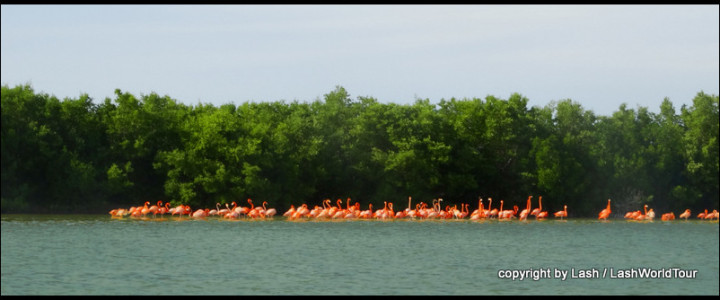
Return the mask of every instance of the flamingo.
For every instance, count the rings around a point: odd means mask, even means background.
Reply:
[[[718,219],[720,214],[719,213],[717,210],[714,210],[710,213],[706,214],[705,219],[709,220]]]
[[[127,214],[127,210],[123,209],[124,208],[120,208],[118,209],[114,209],[109,212],[109,214],[113,217],[119,217],[121,218]]]
[[[548,213],[547,211],[542,211],[542,204],[541,199],[542,201],[542,196],[539,196],[539,206],[538,211],[535,215],[537,220],[538,219],[543,219],[547,217]]]
[[[427,205],[425,205],[425,218],[430,219],[438,218],[439,216],[439,209],[437,206],[437,199],[433,199],[433,208],[431,209],[427,208]]]
[[[317,211],[317,213],[315,216],[316,219],[331,217],[329,214],[330,213],[332,209],[332,205],[330,204],[331,200],[329,199],[325,199],[322,204],[323,204],[323,208],[321,210]]]
[[[555,212],[554,215],[556,217],[560,217],[562,221],[563,217],[567,217],[567,205],[564,205],[564,209],[561,211]]]
[[[635,211],[629,212],[625,214],[624,218],[628,219],[632,219],[633,220],[637,218],[637,217],[642,215],[643,213],[639,210]]]
[[[307,204],[302,204],[301,206],[297,208],[295,212],[290,216],[290,219],[296,219],[300,218],[304,216],[309,216],[310,211],[307,207]]]
[[[493,217],[497,217],[499,210],[497,209],[491,209],[492,202],[492,198],[489,197],[488,200],[489,202],[488,206],[488,210],[486,210],[486,217],[493,218]]]
[[[234,210],[227,209],[229,210],[221,216],[223,217],[221,218],[228,219],[233,219],[231,220],[237,219],[240,215],[240,213]]]
[[[251,208],[250,207],[238,206],[233,200],[232,205],[233,203],[233,208],[229,210],[235,211],[238,215],[245,215],[247,216],[250,212]],[[250,200],[249,198],[248,200]]]
[[[673,212],[669,212],[671,213],[662,214],[661,219],[663,221],[667,221],[674,220],[675,218],[675,216]]]
[[[205,208],[207,209],[199,209],[195,211],[192,215],[193,218],[204,218],[208,216],[209,210],[209,209]]]
[[[132,217],[136,217],[145,216],[149,213],[149,209],[148,205],[151,203],[148,201],[146,201],[143,207],[138,207],[133,210],[131,214]]]
[[[466,217],[469,213],[469,204],[461,204],[463,209],[462,210],[459,216],[459,219],[462,219]]]
[[[477,220],[483,218],[485,214],[484,213],[485,211],[482,203],[482,199],[483,198],[479,197],[478,204],[478,209],[474,210],[471,214],[470,219],[473,220]]]
[[[343,217],[347,219],[354,219],[359,217],[360,211],[360,206],[358,201],[354,205],[350,205],[351,199],[352,198],[347,198],[347,205],[346,203],[347,208],[345,210],[346,214]]]
[[[153,213],[151,214],[156,215],[158,212],[158,210],[161,206],[162,208],[162,202],[161,200],[157,200],[159,201],[154,205],[150,206],[148,209],[148,213]]]
[[[697,216],[698,219],[705,219],[705,218],[708,214],[708,210],[706,209],[705,208],[704,212],[699,213]]]
[[[394,218],[397,219],[401,219],[406,217],[407,215],[406,216],[406,211],[402,210],[404,211],[399,211],[396,213],[395,214]]]
[[[506,212],[503,210],[504,200],[501,200],[500,202],[501,204],[499,210],[498,216],[498,220],[505,219]]]
[[[218,213],[220,209],[219,206],[221,205],[218,203],[216,203],[216,208],[209,211],[208,215],[210,216],[214,216],[218,215]]]
[[[498,214],[498,220],[509,220],[513,218],[517,213],[519,209],[516,204],[514,205],[512,210],[502,210],[502,208],[504,204],[504,200],[501,200],[500,212]]]
[[[384,201],[384,208],[376,211],[373,215],[374,218],[379,219],[385,219],[389,217],[388,202],[386,201]]]
[[[408,197],[408,206],[406,209],[396,212],[394,217],[395,219],[399,219],[409,217],[408,214],[410,213],[411,209],[411,197]]]
[[[335,218],[340,217],[340,215],[336,216],[338,213],[342,211],[342,207],[341,205],[342,201],[341,199],[337,199],[336,202],[337,207],[335,206],[329,206],[328,217],[331,218]],[[343,215],[345,214],[340,214]]]
[[[531,200],[532,196],[529,196],[527,200],[527,202],[526,209],[525,209],[521,211],[519,216],[519,220],[526,220],[528,215],[531,211]]]
[[[169,202],[166,202],[165,205],[158,208],[158,213],[162,215],[161,216],[169,212],[170,206],[169,208],[170,204]]]
[[[601,220],[599,219],[607,220],[607,219],[611,213],[611,200],[609,199],[608,198],[607,207],[600,212],[599,215],[598,219]]]
[[[655,217],[655,213],[653,209],[652,208],[646,213],[645,218],[645,220],[653,221],[654,217]]]
[[[372,218],[373,214],[372,207],[372,203],[369,203],[369,209],[361,212],[359,217],[363,219],[368,219]]]
[[[247,216],[251,218],[264,217],[264,214],[261,212],[264,211],[261,206],[259,207],[255,207],[250,198],[247,199],[248,202],[251,206],[248,212],[247,211]]]
[[[450,206],[448,205],[447,204],[445,210],[441,210],[439,213],[438,217],[444,219],[452,218],[452,214],[450,211]]]
[[[230,208],[228,204],[226,202],[225,204],[225,208],[220,209],[220,204],[218,203],[216,203],[217,211],[218,216],[224,217],[226,215],[237,208],[237,204],[234,200],[230,203],[233,204],[233,208]]]
[[[264,215],[267,217],[273,217],[276,213],[277,215],[277,210],[274,208],[267,209],[266,207],[265,207],[267,203],[265,200],[263,203]]]
[[[679,218],[684,218],[687,222],[687,220],[691,215],[691,211],[690,209],[686,209],[683,213],[679,215]]]
[[[174,207],[169,210],[169,213],[173,216],[177,214],[182,214],[182,212],[184,208],[182,205],[177,205],[179,206]]]
[[[648,219],[647,218],[648,211],[647,209],[648,205],[646,203],[644,206],[644,214],[641,213],[637,215],[632,215],[634,216],[634,220],[640,221]],[[654,217],[654,212],[653,215]]]
[[[290,209],[284,213],[283,214],[284,217],[289,217],[293,215],[296,211],[295,206],[291,204]]]

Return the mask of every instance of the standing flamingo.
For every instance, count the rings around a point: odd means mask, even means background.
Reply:
[[[709,220],[718,219],[720,215],[718,211],[714,209],[712,212],[706,214],[705,219]]]
[[[537,214],[535,214],[537,220],[538,219],[543,219],[547,217],[548,216],[548,212],[546,211],[542,211],[542,196],[539,196],[539,206]]]
[[[275,208],[271,208],[269,209],[265,208],[265,207],[267,203],[265,200],[263,203],[263,207],[265,210],[264,215],[267,217],[273,217],[276,213],[277,215],[277,210]]]
[[[648,206],[646,203],[644,206],[644,214],[642,213],[640,213],[636,215],[634,214],[633,216],[634,220],[640,221],[645,220],[648,212],[647,208]]]
[[[284,217],[289,217],[296,212],[295,206],[291,204],[290,207],[291,208],[284,213],[283,214]]]
[[[164,206],[162,206],[158,209],[158,213],[162,216],[167,213],[169,212],[170,207],[170,203],[168,202],[166,202]]]
[[[372,203],[368,203],[369,207],[368,210],[365,210],[361,212],[359,217],[363,219],[368,219],[372,218],[373,214],[372,207]]]
[[[687,222],[687,219],[691,216],[691,212],[690,209],[686,209],[683,213],[679,215],[679,218],[684,218]]]
[[[560,217],[562,221],[563,217],[567,217],[567,205],[564,205],[564,209],[561,211],[555,212],[554,215],[556,217]]]
[[[655,217],[655,213],[653,209],[651,208],[652,209],[648,210],[645,216],[645,220],[653,221],[654,217]]]
[[[608,198],[607,207],[600,212],[599,215],[598,219],[601,220],[599,219],[607,220],[607,219],[611,213],[611,200],[609,199]]]
[[[483,218],[485,210],[484,209],[481,196],[480,198],[479,196],[478,205],[478,209],[475,210],[471,213],[470,218],[472,220],[478,220],[482,218]]]
[[[294,213],[290,215],[289,219],[296,219],[304,217],[304,216],[309,217],[310,210],[307,208],[307,204],[303,203],[302,205],[298,207]]]
[[[151,203],[148,201],[146,201],[143,207],[139,207],[134,210],[133,211],[131,214],[132,217],[137,217],[146,216],[150,211],[148,205]]]
[[[521,211],[519,216],[519,220],[526,220],[531,211],[531,200],[532,196],[529,196],[527,200],[526,209],[525,209]]]
[[[498,220],[510,220],[515,217],[519,209],[516,205],[514,205],[512,210],[502,210],[504,204],[504,200],[501,200],[500,212],[498,214]]]
[[[486,210],[486,217],[491,218],[497,217],[499,210],[497,209],[491,209],[492,203],[492,198],[489,197],[488,200],[489,204],[488,205],[488,210]]]
[[[498,220],[502,220],[505,219],[506,213],[503,209],[504,201],[505,200],[501,200],[500,203],[501,203],[498,214]]]

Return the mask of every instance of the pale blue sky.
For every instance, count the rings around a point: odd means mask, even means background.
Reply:
[[[268,101],[314,101],[341,85],[355,98],[362,96],[374,97],[383,103],[412,104],[418,97],[436,103],[443,99],[493,96],[506,99],[515,91],[530,99],[529,106],[544,106],[554,100],[571,99],[600,115],[611,115],[623,103],[634,109],[641,105],[656,113],[664,97],[670,98],[678,112],[681,104],[690,104],[698,91],[717,95],[719,83],[719,5],[401,5],[172,5],[1,5],[1,80],[3,85],[31,84],[36,91],[51,94],[61,99],[87,93],[99,103],[118,88],[138,96],[156,92],[190,105],[205,103],[220,104]]]

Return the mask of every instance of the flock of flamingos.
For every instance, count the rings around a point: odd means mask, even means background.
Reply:
[[[533,215],[537,220],[546,219],[550,214],[542,209],[542,195],[538,199],[539,208],[531,209],[531,203],[533,196],[528,196],[526,208],[520,211],[517,205],[510,209],[503,209],[504,201],[500,200],[500,208],[492,208],[492,198],[488,198],[487,208],[484,207],[483,199],[479,198],[478,208],[469,213],[469,204],[461,204],[460,210],[456,205],[442,207],[443,198],[433,199],[431,208],[427,203],[419,202],[412,210],[412,197],[408,197],[408,208],[395,212],[392,202],[386,202],[383,208],[374,210],[370,203],[367,210],[362,210],[358,201],[351,205],[351,198],[347,199],[344,208],[341,199],[337,200],[334,206],[329,198],[324,200],[321,207],[316,205],[311,210],[305,203],[296,208],[293,204],[282,216],[290,220],[325,220],[348,219],[372,219],[377,220],[400,219],[463,219],[467,218],[471,220],[492,219],[506,221],[516,219],[522,221]],[[255,206],[251,199],[247,199],[249,206],[240,206],[235,202],[225,204],[223,209],[219,202],[214,209],[204,208],[193,211],[189,205],[180,205],[172,208],[169,202],[158,201],[156,205],[150,205],[149,201],[142,206],[113,209],[108,213],[114,218],[122,218],[126,216],[143,219],[167,215],[199,219],[206,219],[212,217],[234,220],[243,219],[273,219],[277,214],[277,210],[273,208],[266,208],[267,202],[263,202],[261,206]],[[642,221],[654,221],[655,213],[651,207],[648,211],[648,205],[644,205],[644,211],[639,210],[625,213],[624,219]],[[718,220],[718,210],[710,212],[706,209],[695,217],[704,220]],[[607,220],[611,213],[611,200],[608,198],[607,207],[598,213],[598,220]],[[566,204],[564,209],[553,213],[554,217],[562,220],[568,217]],[[662,221],[670,221],[675,219],[675,214],[671,212],[660,215]],[[687,209],[678,216],[686,220],[691,217],[691,211]]]

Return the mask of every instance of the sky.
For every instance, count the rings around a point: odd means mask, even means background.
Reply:
[[[383,103],[412,104],[418,99],[426,99],[435,104],[443,100],[494,97],[507,100],[514,92],[528,98],[528,108],[569,99],[598,115],[612,115],[624,102],[630,110],[642,107],[657,113],[664,98],[669,98],[678,113],[682,105],[690,106],[698,92],[719,95],[719,5],[1,5],[1,83],[10,87],[29,83],[36,92],[76,99],[85,92],[99,104],[106,98],[115,99],[115,88],[139,97],[153,92],[189,105],[279,101],[313,102],[342,85],[353,99],[372,97]]]

